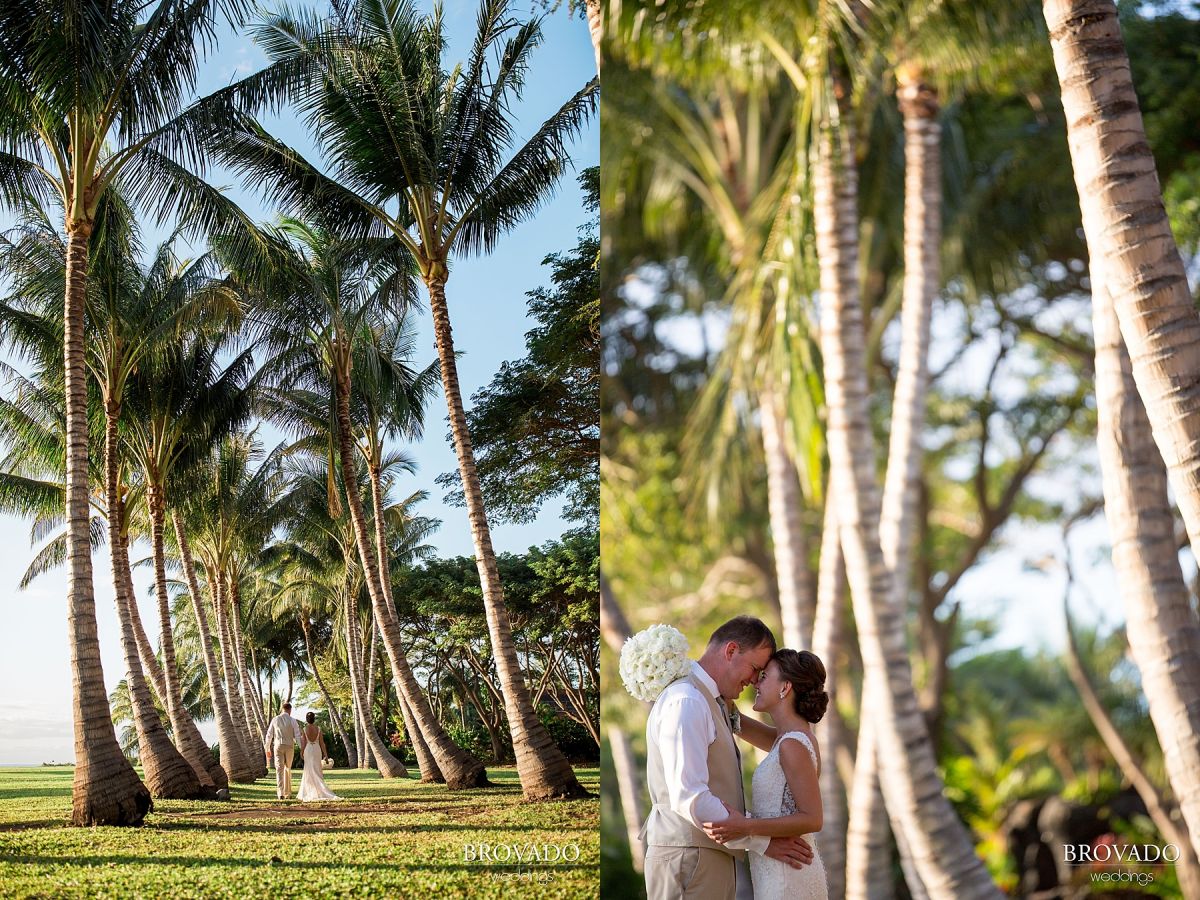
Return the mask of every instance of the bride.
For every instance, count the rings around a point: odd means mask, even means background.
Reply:
[[[721,844],[747,835],[780,836],[810,835],[820,830],[824,821],[818,779],[821,763],[812,726],[824,716],[830,698],[824,689],[826,671],[820,659],[812,652],[781,649],[772,656],[759,679],[753,710],[769,714],[776,727],[772,728],[747,716],[741,719],[741,738],[769,753],[753,773],[750,818],[730,808],[728,819],[704,825],[709,836]],[[754,900],[827,900],[825,871],[814,843],[813,864],[797,869],[757,853],[750,854]]]
[[[300,801],[341,800],[339,796],[330,791],[325,782],[322,773],[322,761],[328,755],[321,729],[314,724],[315,716],[311,711],[306,714],[306,724],[301,735],[303,770],[303,777],[297,796]]]

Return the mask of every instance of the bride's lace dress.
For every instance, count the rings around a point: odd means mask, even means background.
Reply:
[[[297,796],[300,801],[340,800],[341,798],[328,789],[322,773],[322,763],[320,743],[311,741],[306,746],[303,753],[303,776]]]
[[[813,837],[804,836],[813,845],[814,857],[812,864],[799,869],[757,853],[749,853],[754,896],[754,900],[828,900],[825,871]],[[756,769],[752,781],[752,815],[757,818],[772,818],[795,814],[796,806],[779,759],[779,748],[783,741],[790,738],[803,742],[817,766],[816,752],[807,735],[797,730],[780,736],[767,756]]]

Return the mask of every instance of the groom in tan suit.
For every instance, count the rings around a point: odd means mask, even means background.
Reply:
[[[283,703],[280,715],[272,720],[264,736],[264,748],[268,765],[274,764],[277,780],[277,799],[288,800],[291,796],[291,767],[293,762],[295,747],[301,737],[299,724],[291,715],[291,703]]]
[[[728,815],[723,803],[745,813],[746,807],[740,756],[729,715],[732,703],[745,687],[756,682],[777,646],[768,626],[756,618],[739,615],[714,631],[700,660],[692,663],[692,672],[667,687],[654,704],[647,723],[647,780],[653,806],[640,835],[646,842],[645,872],[648,900],[727,900],[750,895],[749,871],[745,861],[747,851],[761,853],[799,868],[813,861],[812,849],[803,838],[746,837],[723,845],[710,840],[700,826],[702,822],[724,820]]]

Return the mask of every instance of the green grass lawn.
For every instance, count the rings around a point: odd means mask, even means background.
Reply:
[[[599,894],[599,801],[595,798],[578,801],[530,804],[523,801],[516,772],[510,768],[488,769],[496,788],[455,792],[410,780],[383,780],[373,773],[335,771],[325,774],[331,789],[345,800],[321,804],[282,803],[275,798],[274,774],[251,785],[233,785],[230,803],[158,801],[142,828],[73,828],[66,825],[71,803],[72,768],[66,767],[0,769],[0,897],[150,897],[197,898],[417,897],[435,900],[450,898],[592,898]],[[515,845],[526,855],[528,845],[556,844],[578,860],[507,865],[479,860],[478,844]],[[591,793],[598,793],[598,769],[580,769],[579,778]]]

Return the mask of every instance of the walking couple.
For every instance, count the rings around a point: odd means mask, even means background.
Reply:
[[[309,711],[306,716],[306,724],[302,729],[299,722],[291,717],[291,703],[283,703],[280,714],[272,720],[264,736],[264,749],[269,767],[273,762],[276,772],[278,800],[288,800],[291,796],[291,769],[296,744],[300,743],[303,763],[303,775],[297,798],[303,802],[342,799],[328,789],[322,774],[322,761],[328,756],[323,736],[319,727],[315,725],[315,714]]]
[[[777,648],[773,634],[761,620],[741,615],[718,627],[689,673],[664,689],[655,702],[647,723],[647,780],[653,805],[641,834],[646,843],[645,872],[648,900],[826,900],[825,873],[819,856],[805,837],[821,830],[823,813],[818,781],[821,762],[812,726],[823,717],[830,698],[824,689],[825,668],[812,652]],[[748,816],[738,738],[767,752],[753,776]],[[757,688],[753,709],[770,717],[772,725],[739,714],[733,702],[749,684]]]

